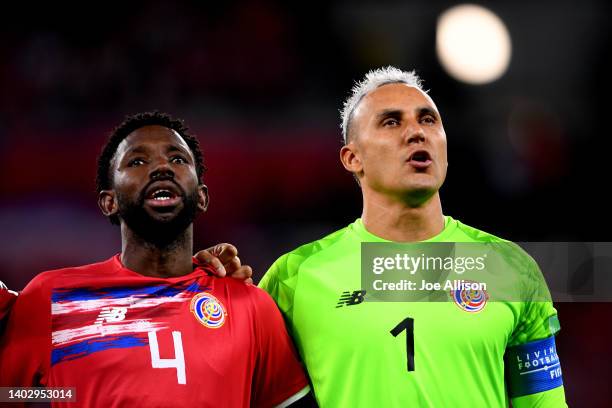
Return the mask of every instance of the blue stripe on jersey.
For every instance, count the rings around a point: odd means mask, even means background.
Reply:
[[[54,289],[52,296],[52,302],[81,301],[104,299],[111,299],[131,297],[172,297],[182,292],[188,292],[197,293],[208,288],[201,288],[197,282],[195,282],[187,286],[175,286],[163,285],[132,287],[116,287],[89,289],[87,288],[63,289]]]
[[[64,361],[72,360],[89,355],[96,352],[111,349],[144,346],[148,344],[148,338],[142,335],[124,335],[126,336],[108,337],[96,339],[85,340],[73,345],[53,349],[51,356],[51,365]]]
[[[561,369],[559,359],[557,354],[554,336],[545,339],[507,348],[505,355],[506,377],[508,385],[509,394],[511,398],[543,392],[563,385]]]

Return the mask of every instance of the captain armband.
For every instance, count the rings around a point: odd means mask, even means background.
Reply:
[[[561,368],[555,344],[555,336],[511,347],[506,350],[504,361],[505,359],[506,378],[509,395],[512,398],[533,394],[553,389],[563,385]]]

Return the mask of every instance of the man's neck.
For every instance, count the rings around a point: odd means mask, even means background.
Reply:
[[[418,206],[410,206],[404,201],[370,191],[363,195],[364,205],[362,216],[362,221],[367,231],[384,239],[399,242],[414,242],[426,240],[437,235],[444,229],[445,223],[438,191],[426,201]]]
[[[160,277],[164,278],[169,277],[183,276],[193,271],[192,261],[193,247],[193,226],[191,225],[180,235],[173,241],[162,247],[146,241],[131,230],[124,224],[122,224],[122,248],[121,261],[124,266],[129,269],[145,276]]]

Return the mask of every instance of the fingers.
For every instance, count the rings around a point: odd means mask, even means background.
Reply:
[[[247,281],[245,280],[251,279],[251,284],[252,283],[252,279],[251,278],[253,273],[252,268],[247,265],[243,265],[232,271],[228,268],[228,276],[229,276],[235,279],[242,280]]]
[[[223,250],[216,247],[224,244],[220,244],[213,247],[200,251],[195,254],[196,259],[201,263],[210,265],[217,271],[217,276],[222,277],[226,276],[227,272],[224,266],[217,256],[214,256],[215,250],[219,251]]]
[[[214,247],[213,247],[216,251],[212,253],[217,256],[223,265],[226,265],[231,262],[236,258],[237,258],[238,252],[237,248],[233,245],[228,243],[222,243],[218,244]]]
[[[241,261],[239,257],[236,256],[224,264],[227,274],[230,276],[242,266]]]
[[[200,263],[208,264],[214,267],[218,273],[217,276],[221,277],[228,276],[236,279],[246,281],[244,282],[253,284],[252,276],[253,272],[251,267],[247,265],[242,265],[239,257],[237,248],[233,245],[228,243],[220,243],[210,248],[198,252],[195,256]]]

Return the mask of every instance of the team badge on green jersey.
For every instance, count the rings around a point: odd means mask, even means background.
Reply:
[[[450,291],[450,295],[457,306],[466,312],[475,313],[481,311],[485,306],[489,297],[487,293],[484,289],[465,289],[460,286]]]

